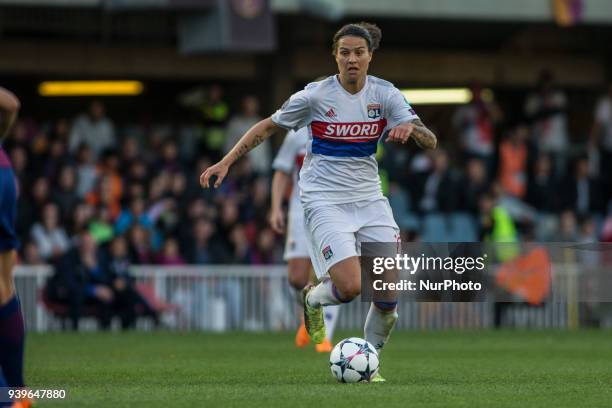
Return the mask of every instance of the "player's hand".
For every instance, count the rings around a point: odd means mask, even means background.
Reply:
[[[214,188],[218,188],[227,174],[230,167],[221,161],[208,168],[201,174],[200,179],[200,183],[203,188],[209,188],[209,181],[212,176],[216,176],[216,180],[214,184]]]
[[[280,209],[276,210],[272,210],[269,219],[270,225],[273,231],[279,234],[283,234],[285,227],[285,221],[284,212]]]
[[[407,142],[411,134],[415,127],[412,123],[408,123],[406,124],[402,124],[397,126],[390,130],[387,138],[384,142],[394,142],[404,144]]]

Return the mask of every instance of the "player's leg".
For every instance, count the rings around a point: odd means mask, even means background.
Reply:
[[[0,366],[7,382],[10,387],[24,387],[23,370],[23,356],[25,331],[23,318],[13,282],[13,270],[16,263],[16,250],[18,243],[14,229],[16,216],[16,186],[13,172],[5,169],[0,169]]]
[[[359,211],[359,218],[363,220],[363,224],[357,233],[357,240],[360,246],[364,242],[390,243],[387,249],[388,253],[379,255],[382,256],[394,257],[398,252],[399,234],[399,229],[393,218],[392,211],[386,199],[382,199],[365,205]],[[379,353],[387,342],[398,318],[397,307],[397,298],[394,296],[384,301],[374,301],[371,305],[366,320],[364,329],[365,337],[368,342],[372,343]]]
[[[330,205],[307,212],[306,221],[306,234],[308,238],[308,247],[315,272],[320,280],[318,285],[306,288],[304,292],[305,306],[305,322],[308,330],[314,342],[318,344],[324,341],[326,332],[324,323],[323,306],[336,305],[348,302],[360,293],[360,282],[359,263],[357,257],[354,220],[351,219],[352,212],[347,205]]]
[[[335,329],[339,313],[340,305],[328,305],[323,307],[324,322],[326,329],[326,337],[324,341],[320,344],[316,344],[315,349],[317,352],[324,353],[328,353],[332,351],[333,347],[333,336]]]
[[[310,271],[311,265],[309,255],[304,236],[304,222],[303,211],[301,206],[297,209],[290,209],[289,213],[284,258],[288,264],[288,280],[290,285],[296,292],[296,297],[300,319],[300,324],[296,334],[295,341],[296,346],[301,348],[310,343],[310,337],[308,334],[303,321],[303,308],[301,292],[310,280]]]
[[[0,366],[9,387],[24,387],[23,368],[24,337],[25,333],[23,317],[20,308],[19,302],[14,289],[12,272],[16,261],[16,252],[12,250],[0,252]]]
[[[290,285],[296,292],[296,298],[298,302],[300,313],[300,318],[301,322],[295,337],[295,343],[297,347],[304,347],[310,342],[310,338],[305,327],[302,316],[302,302],[301,292],[308,283],[310,274],[310,258],[297,257],[288,259],[288,280]]]
[[[300,292],[299,301],[299,308],[303,309],[301,292],[304,288],[311,280],[311,267],[310,255],[304,229],[304,217],[302,209],[300,205],[299,211],[290,212],[290,219],[288,227],[287,240],[285,250],[285,258],[288,262],[289,274],[289,282],[294,289]],[[324,306],[324,318],[326,329],[326,340],[322,343],[316,345],[316,352],[327,352],[331,351],[332,345],[332,338],[338,314],[338,306]],[[311,341],[307,331],[302,317],[301,323],[295,338],[297,347],[303,347]],[[300,311],[300,315],[303,316],[303,310]]]
[[[357,233],[357,240],[360,247],[363,242],[391,243],[387,249],[388,253],[380,254],[380,256],[394,257],[398,253],[399,230],[393,218],[392,211],[386,199],[369,204],[360,211],[360,218],[364,220],[364,224]],[[371,303],[364,327],[364,338],[373,345],[379,354],[388,341],[398,319],[397,306],[397,298],[393,296],[383,301],[375,301]],[[375,382],[385,382],[384,378],[379,373],[371,380]]]

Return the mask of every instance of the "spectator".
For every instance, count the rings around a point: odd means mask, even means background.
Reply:
[[[540,154],[536,160],[534,166],[533,176],[529,179],[526,198],[527,203],[531,205],[539,211],[547,214],[556,213],[559,209],[559,184],[552,171],[552,164],[549,156],[545,154]]]
[[[114,234],[113,224],[112,224],[110,212],[108,208],[104,206],[98,206],[98,207],[88,226],[88,230],[97,244],[102,245],[109,242],[113,238]]]
[[[155,261],[153,252],[151,248],[151,240],[148,231],[140,225],[135,225],[130,228],[128,236],[129,238],[129,246],[130,262],[133,264],[146,264],[144,265],[154,264]]]
[[[497,243],[510,243],[517,242],[519,237],[516,226],[512,218],[508,212],[503,206],[499,205],[496,195],[492,192],[487,192],[481,196],[479,203],[481,218],[480,222],[481,236],[481,240]],[[508,260],[511,255],[502,254],[502,261]]]
[[[120,162],[119,166],[121,174],[128,174],[133,163],[140,160],[140,155],[141,149],[137,140],[135,137],[126,137],[123,141],[121,146],[120,155]]]
[[[69,137],[69,148],[70,152],[76,152],[82,144],[88,145],[94,159],[98,158],[103,151],[108,148],[112,148],[116,146],[114,125],[111,120],[106,117],[104,104],[98,100],[94,100],[90,105],[89,112],[82,114],[75,119]]]
[[[521,199],[525,196],[527,188],[527,149],[526,140],[528,133],[528,128],[523,125],[518,125],[511,130],[507,138],[500,144],[499,177],[499,181],[505,193],[515,197]]]
[[[46,176],[53,180],[57,179],[60,171],[63,166],[67,164],[71,164],[71,158],[66,156],[66,146],[64,141],[60,140],[53,140],[50,145],[49,152],[46,158],[43,172]]]
[[[178,155],[178,148],[176,143],[172,140],[168,140],[163,143],[161,151],[161,155],[160,159],[155,168],[159,170],[163,170],[169,173],[176,173],[182,171],[182,166],[179,160]]]
[[[564,176],[566,159],[565,154],[568,147],[567,110],[567,99],[564,93],[556,87],[554,75],[551,71],[545,70],[540,73],[536,91],[528,96],[525,105],[525,113],[532,126],[532,134],[539,153],[550,154],[553,160],[555,175],[559,177]]]
[[[462,187],[459,192],[461,195],[460,210],[468,212],[474,215],[477,215],[479,210],[479,199],[487,190],[489,186],[487,182],[487,177],[485,165],[481,159],[473,158],[467,162],[465,180],[461,184]]]
[[[256,265],[263,265],[272,264],[281,260],[276,255],[274,251],[275,245],[275,233],[269,228],[263,228],[258,233],[254,249],[251,255],[250,263]]]
[[[163,245],[162,253],[157,257],[157,263],[163,265],[171,266],[184,265],[186,262],[180,254],[179,247],[177,240],[173,238],[168,238]]]
[[[31,229],[33,224],[41,219],[40,217],[43,213],[43,208],[50,200],[49,182],[47,178],[43,177],[37,177],[34,181],[31,187],[30,193],[28,198],[27,190],[23,192],[19,192],[18,197],[17,225],[20,236],[23,236],[31,233]]]
[[[16,180],[18,180],[18,184],[19,190],[23,192],[27,192],[31,185],[31,173],[29,170],[29,166],[30,162],[28,152],[23,146],[18,145],[13,147],[10,151],[11,162],[13,166],[13,170],[15,174]]]
[[[595,108],[594,123],[591,135],[591,144],[600,146],[600,173],[603,179],[604,187],[605,188],[603,196],[606,203],[612,199],[612,81],[609,85],[607,94],[600,98]]]
[[[433,167],[431,171],[422,178],[421,185],[421,194],[418,196],[422,197],[419,208],[422,213],[447,212],[453,211],[457,208],[456,203],[456,198],[455,183],[449,169],[448,158],[447,153],[441,149],[432,152]]]
[[[580,157],[575,164],[575,174],[567,179],[563,193],[565,201],[564,209],[568,209],[580,216],[601,215],[603,212],[603,205],[601,195],[601,184],[597,178],[589,175],[589,163],[587,157]]]
[[[211,264],[214,258],[215,248],[211,238],[214,233],[214,225],[205,218],[200,218],[193,224],[192,231],[192,238],[184,243],[183,247],[188,248],[188,262],[194,264]]]
[[[76,190],[77,196],[81,199],[94,189],[98,176],[95,161],[92,155],[91,150],[87,145],[84,144],[78,147],[77,156],[77,185]]]
[[[138,224],[149,230],[153,230],[153,221],[150,217],[145,208],[145,199],[138,197],[131,200],[129,208],[123,209],[120,214],[115,223],[114,228],[116,234],[121,235],[130,229],[134,225]]]
[[[68,308],[73,330],[77,330],[80,318],[86,306],[95,308],[98,320],[101,328],[108,329],[112,320],[114,295],[110,278],[98,256],[98,251],[93,237],[86,231],[79,234],[77,246],[64,255],[58,263],[53,276],[47,286],[47,296],[50,301],[66,304]]]
[[[205,90],[200,88],[187,93],[181,96],[181,103],[186,106],[197,109],[200,112],[202,121],[205,128],[204,141],[204,148],[208,151],[218,156],[222,153],[225,136],[225,128],[229,115],[229,109],[227,104],[224,100],[224,90],[219,84],[213,84],[209,89]]]
[[[570,210],[565,210],[560,214],[560,218],[559,229],[557,236],[557,241],[562,242],[576,242],[579,236],[578,233],[577,222],[576,217],[574,212]]]
[[[248,129],[261,120],[259,113],[259,100],[254,96],[247,96],[242,101],[242,107],[241,112],[233,116],[229,122],[226,131],[226,138],[224,144],[224,153],[226,155]],[[248,153],[249,162],[254,172],[263,175],[268,175],[271,167],[271,150],[270,139],[266,140]]]
[[[23,263],[27,265],[32,265],[36,266],[40,265],[44,265],[46,264],[45,260],[41,257],[37,246],[33,242],[27,241],[23,248]]]
[[[466,162],[473,157],[482,160],[486,167],[488,173],[492,173],[495,147],[495,126],[502,118],[502,114],[501,110],[495,101],[488,101],[483,98],[483,90],[480,83],[476,82],[470,86],[472,98],[469,103],[460,107],[455,113],[452,120],[454,127],[459,134]]]
[[[54,202],[58,204],[60,211],[63,225],[67,225],[70,221],[70,219],[79,201],[76,191],[76,173],[75,168],[69,165],[67,165],[61,168],[57,184],[52,193],[52,198]]]
[[[43,209],[42,222],[34,224],[31,231],[31,236],[37,247],[41,257],[48,261],[52,261],[65,253],[70,248],[70,242],[64,228],[59,225],[59,213],[57,205],[52,203],[47,203]]]
[[[107,267],[115,298],[114,309],[120,316],[123,329],[133,328],[135,323],[136,315],[151,317],[156,327],[159,323],[159,315],[137,291],[134,280],[129,271],[130,264],[126,239],[122,236],[118,236],[111,241]]]
[[[71,229],[70,227],[71,235],[75,236],[81,231],[88,229],[89,224],[93,218],[94,214],[94,207],[84,202],[77,203],[77,205],[70,221]]]

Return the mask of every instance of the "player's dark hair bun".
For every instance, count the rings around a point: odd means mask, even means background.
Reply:
[[[376,25],[372,23],[364,22],[360,22],[358,25],[366,29],[371,37],[371,51],[375,50],[379,48],[382,37],[382,32],[380,28]]]
[[[336,49],[337,51],[338,41],[345,36],[354,36],[364,38],[368,46],[369,51],[373,51],[378,48],[382,37],[382,33],[379,27],[374,24],[365,22],[361,22],[359,23],[354,23],[348,24],[340,28],[335,34],[333,38],[333,43],[332,50],[335,55]]]

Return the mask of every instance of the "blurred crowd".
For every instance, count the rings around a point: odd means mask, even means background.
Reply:
[[[56,263],[79,247],[84,232],[92,236],[92,244],[112,259],[112,243],[119,238],[124,241],[126,260],[131,264],[269,264],[282,262],[283,237],[276,236],[267,224],[273,147],[271,141],[266,141],[233,167],[229,176],[218,190],[203,190],[199,185],[199,173],[230,149],[246,129],[261,119],[257,97],[245,96],[235,113],[224,98],[223,88],[215,85],[196,95],[184,95],[181,105],[197,114],[197,122],[141,125],[132,123],[118,126],[107,116],[103,102],[93,100],[87,110],[72,120],[65,118],[46,124],[23,116],[3,146],[11,158],[19,182],[18,233],[22,240],[21,261],[27,264]],[[510,120],[494,100],[474,84],[472,102],[457,108],[452,118],[453,134],[440,135],[441,148],[431,152],[386,145],[380,155],[382,181],[406,240],[413,240],[455,240],[503,239],[551,241],[612,241],[612,88],[604,92],[594,108],[592,127],[579,139],[569,136],[568,117],[572,102],[555,84],[552,73],[542,72],[538,85],[526,99],[519,119]],[[436,123],[427,123],[435,131]]]

